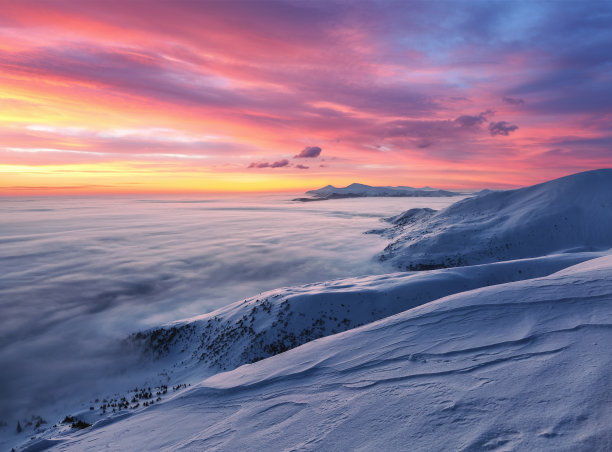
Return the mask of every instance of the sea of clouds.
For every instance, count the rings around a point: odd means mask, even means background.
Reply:
[[[119,342],[130,333],[166,322],[208,312],[232,302],[275,288],[330,279],[392,271],[375,259],[387,242],[380,237],[362,232],[380,226],[379,219],[413,207],[444,207],[457,199],[410,198],[346,199],[303,204],[289,201],[287,194],[236,198],[218,197],[207,199],[191,197],[93,197],[5,198],[0,200],[0,354],[0,420],[34,413],[42,406],[55,403],[67,394],[94,391],[96,384],[134,359],[121,351]]]

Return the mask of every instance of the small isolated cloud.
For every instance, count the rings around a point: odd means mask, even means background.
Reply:
[[[271,162],[254,162],[250,164],[249,164],[248,168],[275,168],[284,167],[289,165],[289,161],[287,159],[283,159],[278,161],[270,163]]]
[[[491,109],[481,113],[477,115],[462,115],[456,118],[454,122],[462,127],[466,127],[467,128],[476,126],[480,125],[488,120],[488,117],[493,115],[494,113]]]
[[[435,141],[429,140],[423,140],[419,142],[418,141],[417,146],[418,148],[423,149],[427,148],[436,143],[433,142]]]
[[[525,104],[525,101],[524,100],[520,98],[504,97],[502,99],[503,103],[509,104],[512,105],[521,105]]]
[[[274,162],[270,165],[271,168],[275,168],[284,167],[289,165],[289,161],[286,159],[282,159],[282,160]]]
[[[250,164],[249,164],[248,168],[265,168],[270,167],[270,163],[268,162],[254,162]]]
[[[512,125],[505,121],[500,121],[498,122],[491,122],[488,127],[491,135],[493,136],[498,135],[508,136],[512,132],[516,131],[519,127],[516,125]]]
[[[321,153],[322,151],[321,147],[315,146],[309,146],[305,148],[300,152],[300,153],[294,156],[294,158],[314,158],[318,157]]]
[[[309,166],[306,166],[301,164],[297,164],[296,166],[295,164],[295,168],[302,169],[309,169]]]

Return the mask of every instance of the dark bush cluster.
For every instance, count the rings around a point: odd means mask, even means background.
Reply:
[[[93,425],[69,415],[67,415],[61,422],[61,423],[66,424],[71,424],[72,429],[73,428],[80,429],[84,429]]]

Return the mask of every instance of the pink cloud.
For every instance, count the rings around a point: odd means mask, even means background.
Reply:
[[[279,157],[312,142],[294,158],[317,158],[324,148],[338,174],[356,174],[356,178],[400,177],[417,161],[433,177],[451,166],[463,172],[462,180],[479,180],[481,171],[505,175],[518,183],[535,176],[545,160],[578,168],[605,161],[595,140],[608,136],[612,92],[608,64],[612,35],[593,7],[543,7],[547,14],[532,16],[529,4],[506,4],[491,8],[483,4],[460,5],[467,13],[455,16],[435,2],[418,2],[407,8],[400,3],[363,3],[354,7],[328,2],[150,2],[145,9],[140,2],[110,1],[106,2],[34,1],[13,2],[3,5],[0,54],[0,80],[8,98],[2,100],[12,114],[0,128],[3,162],[17,163],[103,161],[169,161],[189,157],[201,167],[229,164],[232,168],[303,168]],[[99,121],[108,122],[104,128],[163,128],[176,130],[176,140],[147,136],[102,136],[96,132],[64,133],[72,129],[101,129]],[[533,21],[507,24],[515,39],[510,42],[497,25],[510,12],[516,17],[534,17]],[[552,145],[560,130],[569,128],[582,144]],[[25,129],[24,118],[36,118],[58,132]],[[190,137],[223,134],[223,140]],[[315,175],[319,167],[313,167],[307,174]],[[26,149],[56,149],[41,152]]]

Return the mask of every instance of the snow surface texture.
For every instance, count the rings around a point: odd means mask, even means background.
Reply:
[[[126,342],[140,348],[160,373],[176,385],[170,393],[163,387],[134,390],[132,403],[116,395],[112,405],[126,405],[121,413],[98,413],[98,406],[72,413],[76,418],[38,432],[25,447],[35,450],[217,450],[612,450],[612,389],[610,385],[612,365],[612,255],[608,243],[612,222],[610,211],[612,170],[601,170],[567,177],[526,189],[480,195],[437,213],[421,209],[394,217],[395,228],[384,233],[399,236],[417,224],[430,221],[442,238],[435,243],[466,255],[463,264],[489,260],[473,250],[479,242],[468,237],[457,241],[449,218],[456,218],[459,228],[483,236],[502,231],[509,243],[523,243],[533,227],[532,253],[524,245],[521,252],[541,256],[511,260],[513,246],[496,262],[427,271],[345,279],[271,291],[200,317],[135,334]],[[567,217],[564,235],[545,228],[552,220]],[[151,391],[161,396],[151,405]],[[80,421],[93,426],[78,430]],[[401,253],[413,252],[407,245]]]
[[[462,200],[438,212],[428,209],[412,209],[388,220],[394,225],[390,228],[374,231],[393,239],[379,258],[392,262],[398,268],[404,270],[421,270],[468,265],[538,256],[558,252],[599,250],[612,248],[612,169],[602,169],[572,175],[541,184],[516,190],[489,192]]]
[[[612,327],[612,256],[608,256],[580,264],[543,278],[498,285],[457,294],[347,332],[316,340],[286,353],[209,378],[164,402],[134,415],[84,431],[57,445],[58,450],[325,450],[608,450],[612,447],[612,394],[610,390]]]
[[[271,291],[193,319],[135,334],[128,340],[143,348],[143,353],[182,369],[197,367],[208,374],[228,370],[275,355],[316,339],[348,330],[401,312],[447,295],[485,286],[548,275],[558,270],[595,257],[595,253],[578,253],[482,265],[424,272],[402,273],[345,279]]]
[[[436,189],[429,187],[417,188],[402,186],[392,187],[388,186],[376,187],[362,184],[354,183],[346,187],[341,188],[330,185],[319,189],[306,192],[312,198],[297,198],[293,201],[300,201],[304,202],[357,197],[438,197],[459,196],[464,194],[449,191]]]

